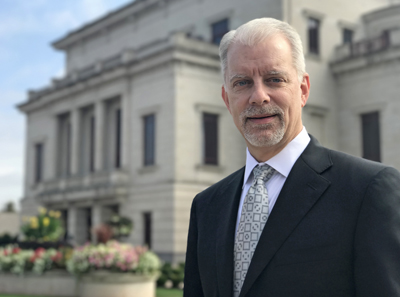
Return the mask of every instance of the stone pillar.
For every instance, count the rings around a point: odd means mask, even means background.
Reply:
[[[76,242],[78,245],[82,245],[86,243],[88,240],[88,235],[89,229],[88,231],[87,216],[87,209],[83,208],[77,208],[76,211],[76,233],[75,239],[76,237]]]
[[[75,245],[83,245],[88,239],[87,234],[88,236],[87,213],[87,209],[83,208],[71,207],[68,210],[68,234],[71,239],[71,243]]]
[[[125,85],[125,89],[122,95],[121,100],[122,122],[122,140],[121,144],[122,150],[121,155],[122,159],[121,162],[122,168],[128,168],[129,164],[129,156],[130,148],[129,150],[130,142],[130,129],[129,125],[130,121],[130,113],[131,115],[130,108],[131,104],[130,99],[130,79],[127,79]]]
[[[96,228],[102,223],[102,206],[97,204],[94,204],[92,208],[92,225],[95,229]],[[92,243],[97,243],[97,240],[96,235],[93,231],[92,236]]]
[[[101,101],[96,103],[95,108],[95,171],[100,171],[103,169],[104,151],[104,118],[105,114],[104,113],[104,105],[103,101]]]
[[[80,133],[79,124],[80,126],[79,119],[79,110],[75,109],[75,110],[71,111],[71,158],[70,162],[71,173],[72,176],[77,174],[79,169],[79,163],[78,165],[79,159],[79,131]]]
[[[68,210],[67,214],[68,216],[67,220],[68,224],[67,229],[68,234],[67,235],[68,240],[71,244],[75,245],[77,244],[76,241],[77,226],[77,211],[76,207],[69,207]]]

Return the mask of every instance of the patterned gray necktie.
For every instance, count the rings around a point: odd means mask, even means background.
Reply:
[[[269,216],[269,206],[268,193],[265,184],[272,176],[274,174],[275,170],[267,164],[262,166],[257,166],[253,169],[254,179],[245,198],[243,205],[239,224],[235,239],[234,252],[234,297],[238,297],[240,293],[244,280],[260,236]]]

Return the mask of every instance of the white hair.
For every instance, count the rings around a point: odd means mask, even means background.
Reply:
[[[305,72],[305,62],[302,43],[299,35],[294,28],[285,22],[270,18],[258,18],[241,25],[237,30],[232,30],[225,34],[222,39],[219,48],[219,52],[221,64],[221,70],[224,82],[226,81],[225,74],[227,67],[227,56],[229,47],[234,43],[238,43],[249,46],[253,46],[263,41],[267,38],[274,35],[281,35],[287,39],[291,47],[292,56],[294,67],[296,68],[299,82],[303,81],[303,76]]]

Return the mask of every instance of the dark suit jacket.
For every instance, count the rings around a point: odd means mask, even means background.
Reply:
[[[385,297],[400,296],[400,173],[392,168],[321,147],[313,137],[310,143],[294,165],[284,185],[261,236],[241,291],[240,297],[294,297],[301,296],[330,297],[364,296]],[[184,297],[231,297],[233,284],[233,252],[236,220],[244,173],[242,168],[196,196],[192,204],[186,261]]]

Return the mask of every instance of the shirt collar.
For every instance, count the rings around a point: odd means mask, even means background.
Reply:
[[[252,156],[247,147],[246,152],[246,163],[244,180],[243,187],[247,182],[255,166],[260,165],[267,164],[272,167],[278,172],[286,178],[289,174],[294,164],[305,149],[310,141],[310,138],[304,126],[303,127],[302,131],[281,151],[270,159],[265,162],[260,163]]]

